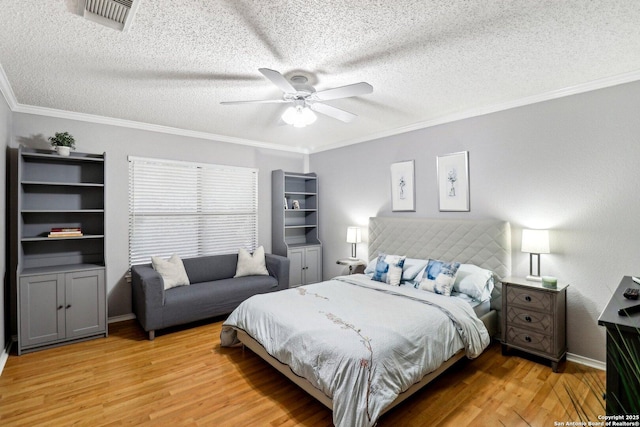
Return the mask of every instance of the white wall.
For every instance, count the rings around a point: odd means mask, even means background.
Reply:
[[[13,148],[21,144],[29,147],[49,149],[46,138],[57,132],[68,131],[75,137],[77,151],[93,153],[106,152],[106,200],[107,220],[106,224],[107,280],[109,317],[131,314],[131,288],[124,278],[128,268],[128,155],[134,156],[181,160],[257,168],[259,169],[259,242],[269,253],[271,246],[271,170],[276,169],[303,172],[305,155],[233,144],[85,122],[19,113],[13,113]]]
[[[513,239],[513,274],[521,276],[528,274],[528,255],[519,252],[522,228],[550,228],[552,254],[542,256],[542,274],[554,275],[571,284],[568,291],[568,346],[571,353],[601,361],[605,361],[605,332],[597,323],[597,319],[623,275],[640,275],[640,109],[640,82],[627,84],[460,121],[311,155],[310,170],[318,173],[320,189],[320,235],[324,245],[324,277],[328,278],[344,272],[334,261],[350,255],[350,245],[344,241],[348,224],[367,226],[367,218],[376,215],[393,216],[459,218],[498,218],[511,222]],[[438,209],[436,179],[436,156],[460,151],[469,151],[471,207],[470,213],[441,213]],[[415,159],[416,175],[416,213],[391,213],[389,167],[392,162]],[[358,257],[366,258],[366,243],[358,246]]]

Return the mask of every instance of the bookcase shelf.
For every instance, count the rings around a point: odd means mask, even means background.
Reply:
[[[294,286],[321,281],[322,261],[322,247],[318,233],[318,180],[315,173],[293,173],[276,170],[272,172],[272,249],[274,253],[289,257],[291,261],[290,284]]]
[[[17,199],[17,208],[9,214],[14,215],[16,252],[14,284],[17,303],[18,354],[81,340],[107,335],[105,269],[105,154],[74,153],[66,157],[51,151],[20,147],[15,158],[15,184],[12,188]],[[83,235],[50,237],[49,233],[56,228],[78,229]]]

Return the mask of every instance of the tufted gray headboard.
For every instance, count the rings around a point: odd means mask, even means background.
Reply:
[[[381,253],[404,255],[411,258],[427,259],[429,258],[473,264],[493,271],[496,278],[500,280],[511,274],[511,240],[510,223],[496,220],[461,220],[412,218],[372,217],[369,221],[369,258],[372,259]]]

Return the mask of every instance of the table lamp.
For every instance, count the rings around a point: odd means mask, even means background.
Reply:
[[[356,244],[361,242],[361,229],[358,227],[347,227],[347,235],[346,242],[352,244],[351,255],[351,259],[356,259]]]
[[[540,254],[545,254],[550,253],[549,242],[549,235],[548,230],[544,230],[522,229],[522,242],[521,251],[530,254],[530,271],[527,280],[541,281],[540,272]],[[535,275],[533,271],[533,260],[534,254],[537,258],[537,270]]]

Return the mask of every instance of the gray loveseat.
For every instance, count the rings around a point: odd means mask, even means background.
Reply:
[[[156,330],[230,313],[243,301],[253,295],[281,290],[289,287],[289,258],[271,254],[265,254],[266,265],[270,275],[235,277],[238,254],[227,254],[183,259],[183,263],[191,284],[187,286],[179,286],[165,290],[162,276],[152,268],[151,264],[132,266],[132,280],[133,309],[142,327],[148,332],[150,341],[154,339]]]

